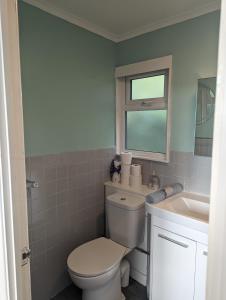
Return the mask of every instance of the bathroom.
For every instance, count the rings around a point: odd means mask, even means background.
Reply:
[[[199,113],[198,90],[203,80],[215,79],[215,86],[211,87],[211,91],[215,96],[216,84],[220,14],[220,3],[213,1],[174,1],[174,8],[170,7],[164,1],[160,1],[150,19],[134,0],[131,10],[132,17],[125,17],[125,6],[118,14],[119,21],[112,20],[118,16],[112,3],[107,7],[102,0],[92,4],[87,1],[61,1],[27,0],[18,2],[21,69],[25,147],[26,161],[26,177],[30,182],[27,191],[28,225],[31,254],[31,288],[33,300],[82,299],[81,290],[73,284],[68,273],[67,260],[70,253],[77,247],[107,234],[106,223],[106,182],[110,181],[110,167],[115,155],[125,151],[136,150],[132,162],[141,165],[142,184],[148,187],[153,171],[158,175],[162,187],[180,182],[184,191],[209,197],[211,177],[211,161],[214,108],[213,96],[207,101],[206,117]],[[149,109],[145,101],[145,108],[140,109],[136,103],[127,105],[136,105],[127,114],[127,118],[122,117],[122,110],[120,100],[124,91],[120,84],[128,85],[125,79],[129,76],[130,83],[137,80],[143,74],[160,70],[169,70],[160,74],[165,78],[168,93],[154,98],[160,99],[155,108]],[[133,275],[128,286],[123,291],[127,299],[149,299],[151,292],[148,282],[151,272],[148,263],[144,279],[138,279]],[[166,112],[151,134],[150,125],[137,116],[135,125],[129,117],[136,109],[141,113],[162,111]],[[202,136],[207,130],[201,130],[198,117],[208,123],[208,135]],[[141,23],[141,13],[146,17]],[[167,103],[160,100],[167,97]],[[103,12],[98,10],[103,4]],[[154,296],[152,300],[162,299]],[[137,10],[139,18],[135,18]]]

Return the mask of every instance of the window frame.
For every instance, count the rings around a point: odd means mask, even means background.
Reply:
[[[132,157],[148,160],[163,162],[167,163],[170,159],[170,147],[171,125],[171,91],[172,69],[172,55],[128,65],[119,67],[117,67],[115,71],[116,85],[116,151],[119,155],[122,152],[127,151],[132,152]],[[126,123],[125,125],[126,117],[126,111],[159,110],[162,110],[163,109],[167,109],[166,138],[166,153],[159,153],[126,149]],[[165,93],[164,97],[158,98],[153,98],[137,100],[129,100],[128,93],[130,86],[128,83],[132,78],[144,78],[146,75],[159,74],[167,71],[166,82],[165,83]]]

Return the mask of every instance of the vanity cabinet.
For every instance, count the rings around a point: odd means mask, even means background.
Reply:
[[[151,262],[150,267],[151,281],[150,300],[205,300],[206,277],[207,261],[207,246],[191,239],[157,226],[152,226],[151,237]]]
[[[162,229],[154,226],[153,231],[153,243],[152,288],[152,300],[193,300],[194,294],[194,282],[195,266],[196,246],[196,242],[182,237]]]

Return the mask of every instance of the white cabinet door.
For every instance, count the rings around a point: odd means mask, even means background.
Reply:
[[[197,246],[196,265],[195,284],[195,295],[194,300],[205,300],[206,290],[206,283],[207,265],[207,261],[208,247],[205,245],[198,243],[197,242]]]
[[[195,268],[196,246],[196,242],[193,241],[154,226],[153,225],[152,238],[152,277],[151,300],[194,300],[194,286]]]

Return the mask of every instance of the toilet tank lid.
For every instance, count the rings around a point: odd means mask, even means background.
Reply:
[[[106,203],[110,205],[115,206],[128,210],[137,210],[145,206],[145,198],[141,196],[137,195],[133,195],[128,193],[115,193],[108,196],[107,197]]]

